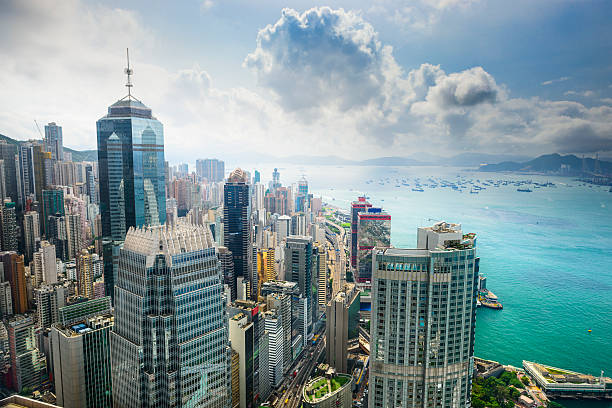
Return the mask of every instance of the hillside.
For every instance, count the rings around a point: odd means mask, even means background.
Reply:
[[[76,162],[87,161],[97,161],[97,150],[88,150],[80,151],[69,148],[64,146],[64,151],[72,154],[72,160]],[[3,140],[10,144],[18,145],[26,141],[21,141],[13,139],[5,135],[0,134],[0,140]],[[40,142],[40,140],[36,140]]]
[[[478,170],[488,172],[516,172],[551,173],[563,175],[570,175],[574,176],[592,173],[603,174],[612,174],[612,162],[597,160],[590,158],[581,159],[574,155],[549,154],[540,156],[532,160],[524,162],[519,162],[507,161],[496,164],[490,164],[481,166]]]

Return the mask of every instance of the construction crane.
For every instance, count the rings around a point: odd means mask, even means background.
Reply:
[[[34,121],[39,134],[42,140],[44,140],[44,137],[42,132],[35,118]]]

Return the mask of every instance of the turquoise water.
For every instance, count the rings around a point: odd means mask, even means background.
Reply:
[[[497,295],[504,306],[503,310],[478,309],[475,355],[520,367],[523,359],[596,375],[603,369],[607,376],[612,376],[612,194],[605,187],[589,187],[568,178],[471,172],[455,168],[427,167],[289,166],[279,168],[283,184],[295,183],[302,174],[308,179],[311,190],[332,204],[346,209],[359,194],[366,193],[373,204],[383,206],[392,216],[392,245],[399,247],[414,247],[416,243],[416,228],[440,220],[462,223],[464,232],[478,233],[477,249],[481,258],[481,273],[487,276],[487,287]],[[539,182],[551,181],[558,186],[536,189],[531,193],[518,193],[515,186],[489,187],[478,194],[454,191],[449,188],[425,188],[424,192],[412,192],[415,176],[426,184],[429,177],[455,180],[459,174],[468,179],[532,180]],[[612,404],[576,402],[566,404],[572,407],[608,407]],[[261,167],[264,183],[270,178],[271,168]],[[405,177],[410,186],[395,187]],[[388,178],[389,182],[379,186],[378,180]]]

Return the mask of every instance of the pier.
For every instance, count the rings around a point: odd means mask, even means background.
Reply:
[[[533,362],[523,361],[523,366],[525,370],[542,390],[548,398],[589,399],[612,399],[612,379],[603,376],[603,371],[599,377],[570,371]]]

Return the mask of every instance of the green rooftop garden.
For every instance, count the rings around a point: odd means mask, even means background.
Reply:
[[[310,401],[317,400],[324,397],[328,394],[335,392],[349,382],[350,378],[349,376],[335,376],[329,380],[326,378],[321,378],[317,379],[310,385],[306,387],[304,391],[306,398]]]

